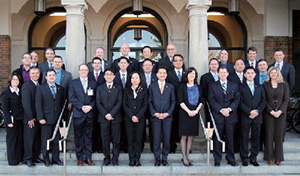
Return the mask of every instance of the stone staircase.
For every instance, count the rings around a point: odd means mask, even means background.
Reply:
[[[181,155],[179,151],[175,154],[169,154],[169,162],[170,166],[165,166],[155,167],[154,164],[153,154],[149,150],[149,144],[147,144],[146,148],[141,157],[142,167],[128,167],[128,155],[124,153],[121,153],[119,159],[119,166],[102,166],[103,155],[98,153],[93,154],[93,159],[96,165],[94,166],[88,166],[78,167],[76,164],[76,159],[72,142],[69,142],[67,156],[67,175],[74,176],[116,175],[165,175],[176,175],[180,176],[189,175],[206,175],[207,166],[206,163],[207,156],[206,151],[206,142],[201,138],[196,138],[192,148],[193,152],[190,154],[190,158],[194,165],[191,167],[186,167],[181,164]],[[241,166],[240,156],[236,153],[236,158],[239,166],[235,167],[230,166],[226,163],[223,154],[223,162],[221,163],[221,167],[214,167],[213,164],[214,164],[212,154],[210,157],[210,175],[257,175],[261,176],[266,175],[270,176],[277,175],[292,175],[290,176],[300,175],[300,135],[293,132],[287,132],[284,144],[284,152],[285,160],[281,166],[268,166],[264,160],[263,162],[263,153],[259,153],[258,160],[260,167],[255,167],[251,165],[245,167]],[[64,167],[55,165],[46,168],[43,164],[38,164],[36,167],[30,168],[25,165],[12,166],[8,166],[6,156],[5,129],[1,127],[0,132],[0,175],[6,176],[47,175],[56,176],[63,175]],[[63,160],[63,154],[61,154],[61,159]]]

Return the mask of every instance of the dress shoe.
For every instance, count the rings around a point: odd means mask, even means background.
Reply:
[[[59,159],[55,161],[52,161],[52,164],[60,165],[61,166],[65,164],[60,160]]]
[[[248,162],[244,161],[242,162],[242,166],[248,166]]]
[[[34,159],[33,162],[36,163],[45,163],[43,162],[45,161],[40,158],[36,158],[38,159]]]
[[[258,162],[254,160],[250,160],[250,164],[252,164],[252,165],[257,167],[258,166],[259,166]]]
[[[25,164],[29,167],[34,167],[36,165],[31,161],[26,161]]]
[[[268,161],[268,165],[273,165],[273,161]]]
[[[77,166],[83,166],[83,161],[82,160],[78,160],[77,162]]]
[[[193,163],[189,162],[189,166],[193,166]]]
[[[104,160],[103,163],[104,166],[108,166],[110,163],[110,161],[108,160]]]
[[[237,166],[237,164],[234,160],[234,162],[229,162],[226,164],[233,166]]]
[[[135,162],[134,161],[130,161],[129,164],[129,166],[135,166]]]
[[[216,167],[220,167],[220,163],[215,162],[214,165]]]
[[[141,164],[140,160],[137,160],[135,164],[135,166],[141,166]]]
[[[183,165],[187,167],[188,165],[189,167],[189,163],[187,164],[185,163],[183,159],[181,159]]]
[[[50,165],[50,161],[49,160],[45,160],[45,162],[44,163],[46,167],[49,167]]]
[[[160,166],[160,160],[156,160],[154,166]]]
[[[278,161],[277,160],[276,165],[280,166],[282,164],[280,163],[282,162]]]
[[[118,166],[119,165],[118,160],[114,160],[116,161],[112,161],[112,165],[114,166]]]
[[[169,166],[169,164],[167,160],[162,160],[162,165],[165,166]]]
[[[93,161],[90,159],[85,159],[84,162],[85,163],[89,165],[90,166],[94,166],[95,165]]]

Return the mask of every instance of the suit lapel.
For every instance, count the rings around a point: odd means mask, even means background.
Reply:
[[[65,73],[62,69],[61,72],[61,77],[60,84],[62,84],[63,83],[65,78],[63,77],[65,77],[64,73]]]
[[[78,78],[77,83],[80,88],[82,93],[85,95],[84,89],[82,84],[80,78]]]
[[[48,83],[46,83],[44,84],[46,92],[48,92],[48,93],[54,100],[53,96],[52,91],[51,91],[49,86]]]

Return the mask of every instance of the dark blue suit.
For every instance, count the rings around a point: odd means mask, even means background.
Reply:
[[[130,86],[131,84],[129,78],[130,74],[128,71],[127,74],[126,81],[124,89],[123,87],[122,82],[122,78],[121,80],[122,77],[120,72],[119,71],[115,73],[115,77],[114,82],[117,86],[118,85],[123,88],[124,90],[125,88]]]
[[[218,130],[220,137],[222,138],[225,131],[226,139],[226,159],[230,162],[235,162],[234,151],[234,133],[235,123],[238,122],[237,108],[240,100],[240,96],[237,84],[231,81],[227,81],[227,85],[226,94],[224,94],[220,81],[218,81],[211,84],[209,88],[208,98],[214,119],[216,123],[216,127]],[[216,163],[220,163],[222,158],[221,143],[217,141],[216,135],[213,136],[214,144],[214,148],[213,155]],[[228,106],[232,110],[229,117],[224,117],[220,112],[222,108],[228,108]]]
[[[248,162],[249,158],[249,148],[248,150],[249,135],[250,125],[251,127],[251,154],[250,158],[252,161],[256,161],[256,158],[260,150],[260,137],[261,125],[263,121],[263,115],[262,115],[265,105],[266,100],[265,95],[264,89],[261,85],[254,83],[254,95],[252,95],[251,91],[247,83],[243,83],[245,84],[240,85],[240,95],[241,99],[240,103],[241,115],[241,131],[242,135],[240,135],[241,144],[240,153],[242,161],[247,162]],[[250,112],[255,109],[258,110],[258,116],[257,116],[253,119],[249,118]]]
[[[153,66],[152,71],[152,73],[156,73],[157,71],[158,66],[158,62],[154,60],[151,60]],[[138,63],[139,65],[139,71],[141,74],[144,73],[143,66],[144,60]]]
[[[156,161],[160,159],[160,155],[161,151],[160,144],[161,135],[163,135],[163,153],[162,151],[163,156],[162,160],[167,161],[167,157],[170,149],[170,140],[172,124],[172,114],[176,103],[174,87],[169,83],[165,82],[163,94],[161,94],[158,82],[154,82],[149,88],[149,109],[152,116],[151,121],[152,123],[153,141],[154,156]],[[155,113],[167,113],[170,115],[169,116],[162,120],[154,116]]]
[[[86,159],[91,159],[92,151],[92,136],[94,116],[95,101],[96,85],[97,87],[96,82],[89,79],[88,80],[88,85],[86,93],[85,94],[83,86],[79,77],[76,79],[71,81],[70,85],[69,86],[69,101],[73,106],[74,128],[75,142],[76,154],[77,160],[83,160],[84,154]],[[85,105],[90,105],[93,109],[87,113],[84,113],[81,108]],[[88,90],[89,88],[93,90],[93,95],[89,96],[88,94]]]
[[[255,70],[256,75],[257,74],[259,70],[258,69],[258,62],[256,59],[254,62],[255,68],[254,67]],[[249,61],[247,58],[245,61],[244,59],[245,69],[246,71],[246,68],[251,67],[250,63],[249,65]]]
[[[233,64],[231,64],[231,63],[227,61],[226,64],[224,64],[221,62],[219,62],[219,68],[222,67],[226,67],[229,74],[236,72],[235,71]]]

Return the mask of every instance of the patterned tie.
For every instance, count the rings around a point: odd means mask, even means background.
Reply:
[[[243,83],[243,77],[241,72],[239,75],[238,73],[238,76],[240,80],[241,83]]]
[[[181,74],[181,73],[182,72],[178,71],[177,70],[178,76],[179,83],[181,80],[181,76],[182,78]]]
[[[254,95],[254,87],[252,82],[250,82],[249,85],[249,87],[251,91],[252,95]]]
[[[96,75],[95,79],[97,82],[99,75],[97,72]]]
[[[51,87],[50,85],[51,89],[52,95],[55,100],[56,95],[55,88],[55,87],[53,84]]]
[[[163,94],[164,86],[162,82],[161,85],[160,90],[161,94]]]
[[[222,83],[222,85],[223,93],[226,94],[226,83]]]
[[[213,74],[215,75],[213,76],[215,81],[218,81],[219,79],[217,74]]]
[[[261,85],[265,82],[266,78],[265,80],[265,76],[266,75],[262,74],[260,76],[260,85]]]
[[[147,88],[149,88],[149,86],[151,82],[150,75],[146,75]]]
[[[84,91],[84,93],[86,93],[87,85],[86,83],[88,82],[85,80],[83,80],[82,83]]]
[[[280,64],[278,63],[276,63],[276,67],[280,70]]]
[[[50,62],[50,69],[53,69],[53,64],[54,63]]]
[[[122,80],[121,78],[123,89],[125,88],[125,82],[126,84],[125,79],[125,74],[123,72],[122,76]]]
[[[111,85],[108,85],[108,90],[110,94],[111,91]]]

